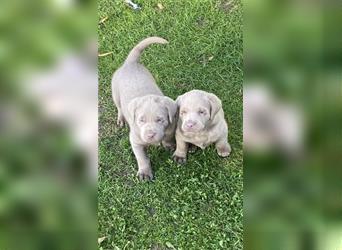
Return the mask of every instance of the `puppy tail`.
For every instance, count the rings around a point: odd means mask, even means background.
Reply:
[[[168,41],[162,38],[158,37],[150,37],[145,39],[140,42],[132,49],[127,58],[125,61],[125,63],[133,63],[138,62],[141,54],[144,49],[150,45],[156,43],[163,44],[167,44],[168,42]]]

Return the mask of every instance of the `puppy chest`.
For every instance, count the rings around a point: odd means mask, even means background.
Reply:
[[[190,138],[188,138],[187,142],[193,144],[202,149],[203,149],[209,145],[211,143],[208,136],[204,135],[200,136],[198,136]]]

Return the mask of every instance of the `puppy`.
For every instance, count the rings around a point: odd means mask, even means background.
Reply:
[[[194,145],[203,149],[214,142],[219,156],[224,157],[230,156],[231,148],[227,140],[228,134],[228,127],[224,117],[224,113],[222,108],[222,104],[219,98],[214,94],[199,90],[192,90],[178,97],[176,100],[179,110],[179,115],[178,124],[176,130],[176,142],[177,146],[173,156],[175,161],[179,163],[185,163],[187,154],[189,147]]]
[[[153,144],[158,144],[162,142],[163,146],[171,148],[174,144],[174,134],[176,126],[175,117],[177,109],[176,103],[170,98],[163,95],[150,72],[139,62],[140,55],[145,48],[151,44],[155,43],[166,44],[168,42],[162,38],[156,37],[151,37],[142,41],[132,49],[124,63],[114,74],[112,80],[112,91],[113,97],[118,113],[117,124],[121,127],[127,122],[130,129],[129,139],[138,164],[138,170],[137,175],[142,180],[151,180],[153,176],[150,161],[146,153],[146,146]]]

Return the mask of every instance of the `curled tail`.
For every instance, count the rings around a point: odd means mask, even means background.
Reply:
[[[143,50],[151,44],[155,43],[164,44],[168,43],[168,41],[162,38],[158,37],[151,37],[147,38],[138,43],[130,52],[126,60],[125,59],[125,63],[131,63],[138,62],[141,54]]]

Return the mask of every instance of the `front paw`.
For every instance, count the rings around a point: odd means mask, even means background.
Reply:
[[[188,152],[191,153],[195,153],[197,151],[198,147],[192,144],[190,144],[188,148]]]
[[[176,145],[172,143],[167,143],[163,141],[162,144],[163,146],[167,151],[174,152],[176,148]]]
[[[117,125],[119,128],[123,128],[125,125],[125,121],[122,119],[117,119]]]
[[[219,156],[223,157],[227,157],[229,156],[231,152],[231,148],[229,144],[228,145],[222,146],[217,148],[217,152]]]
[[[186,162],[186,156],[182,157],[184,156],[180,156],[175,154],[173,155],[173,159],[176,163],[181,164],[187,163]]]
[[[149,169],[144,169],[142,170],[138,170],[137,175],[140,181],[151,181],[153,179],[153,175],[151,170]]]

